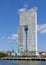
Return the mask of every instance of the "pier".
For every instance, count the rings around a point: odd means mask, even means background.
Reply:
[[[28,60],[39,61],[46,61],[46,58],[34,57],[4,57],[0,58],[0,60]]]

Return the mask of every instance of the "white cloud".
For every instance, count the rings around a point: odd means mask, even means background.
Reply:
[[[17,34],[13,34],[10,36],[8,36],[8,39],[17,40],[18,36]]]
[[[28,11],[27,10],[28,4],[26,4],[28,3],[24,4],[22,8],[18,9],[19,14],[20,13]]]
[[[46,24],[40,24],[42,25],[38,25],[38,32],[42,33],[46,33]]]
[[[22,9],[18,9],[19,14],[20,13],[25,12],[28,10],[25,8],[20,8]]]
[[[46,33],[46,29],[43,30],[39,33],[43,33],[42,34]]]

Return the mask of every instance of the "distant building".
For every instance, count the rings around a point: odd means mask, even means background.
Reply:
[[[11,55],[11,51],[1,51],[0,53],[3,53],[8,55],[9,57]]]
[[[32,56],[33,54],[37,55],[37,14],[36,10],[32,8],[33,9],[31,9],[26,12],[24,12],[20,13],[20,25],[18,31],[18,40],[19,48],[22,54],[27,51],[30,52],[31,52]]]
[[[39,54],[43,56],[46,56],[46,52],[40,52]]]
[[[11,55],[11,51],[7,51],[6,53],[9,57]]]

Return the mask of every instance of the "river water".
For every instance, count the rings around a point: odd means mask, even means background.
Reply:
[[[46,65],[46,61],[22,61],[18,60],[20,61],[14,60],[0,60],[0,65]]]

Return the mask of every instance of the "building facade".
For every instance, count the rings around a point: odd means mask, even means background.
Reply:
[[[25,52],[26,51],[34,53],[37,51],[37,14],[36,10],[32,8],[32,9],[29,10],[25,12],[20,13],[20,25],[18,31],[18,41],[19,47],[21,52]]]

